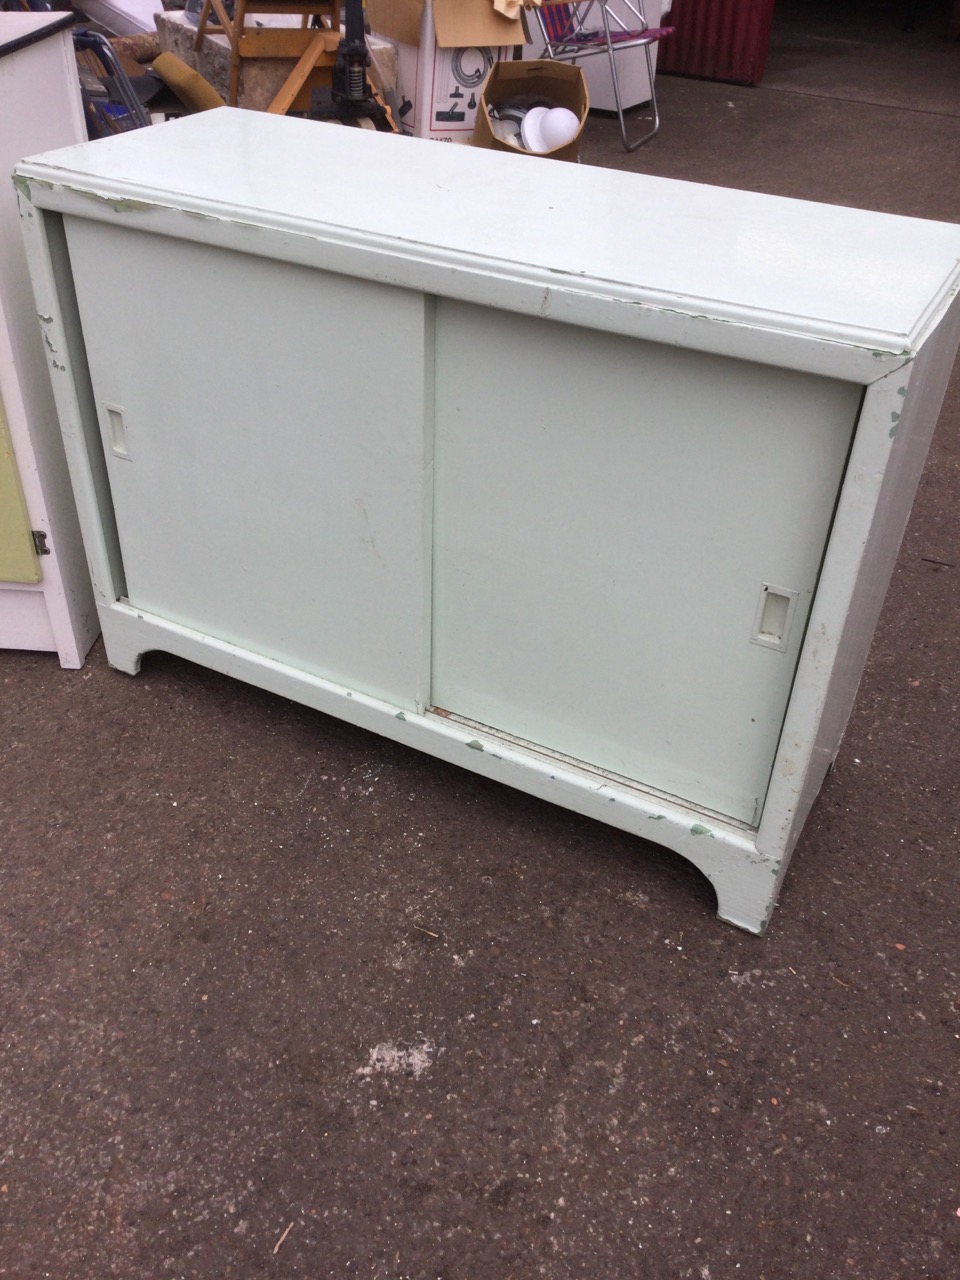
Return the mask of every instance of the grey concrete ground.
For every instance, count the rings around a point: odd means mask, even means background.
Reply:
[[[960,1274],[958,755],[960,751],[960,379],[954,376],[845,745],[806,830],[770,930],[762,941],[716,922],[709,885],[673,855],[160,654],[134,679],[110,671],[99,645],[82,672],[62,672],[50,656],[0,653],[0,1056],[0,1277],[223,1280],[364,1277],[368,1280],[611,1280],[615,1278],[948,1280]],[[943,5],[918,5],[918,30],[901,33],[896,3],[782,3],[766,84],[754,89],[663,78],[663,136],[630,159],[618,151],[609,121],[590,123],[586,161],[941,219],[960,219],[960,49],[935,38]]]

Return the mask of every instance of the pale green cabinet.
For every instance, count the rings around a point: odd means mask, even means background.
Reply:
[[[23,220],[63,428],[111,663],[134,673],[145,650],[167,649],[662,844],[692,860],[714,882],[722,918],[762,931],[804,821],[841,739],[960,337],[960,228],[227,110],[28,161],[19,168]]]

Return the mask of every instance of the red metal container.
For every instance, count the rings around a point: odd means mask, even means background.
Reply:
[[[675,35],[659,44],[657,71],[740,84],[757,84],[762,78],[771,29],[775,0],[674,0],[672,16],[666,20],[676,27]]]

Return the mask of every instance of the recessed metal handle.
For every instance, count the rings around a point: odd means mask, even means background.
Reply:
[[[788,638],[799,592],[764,582],[761,589],[751,640],[755,643],[782,651],[786,650]]]
[[[111,452],[119,458],[130,459],[126,426],[123,409],[115,405],[104,403],[104,408],[107,419]]]

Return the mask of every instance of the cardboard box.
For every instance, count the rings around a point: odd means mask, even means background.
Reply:
[[[482,94],[472,141],[474,146],[520,154],[527,154],[497,138],[491,130],[487,108],[517,95],[530,93],[539,95],[556,105],[571,109],[580,119],[580,128],[575,139],[569,143],[544,154],[550,158],[577,162],[579,155],[579,142],[590,107],[590,100],[582,70],[578,66],[548,60],[499,62],[494,66]]]
[[[371,31],[397,45],[397,75],[394,95],[388,98],[399,129],[407,135],[451,142],[471,142],[482,86],[494,64],[511,56],[512,46],[524,44],[526,37],[522,22],[506,18],[494,9],[491,0],[367,0],[366,11]]]

